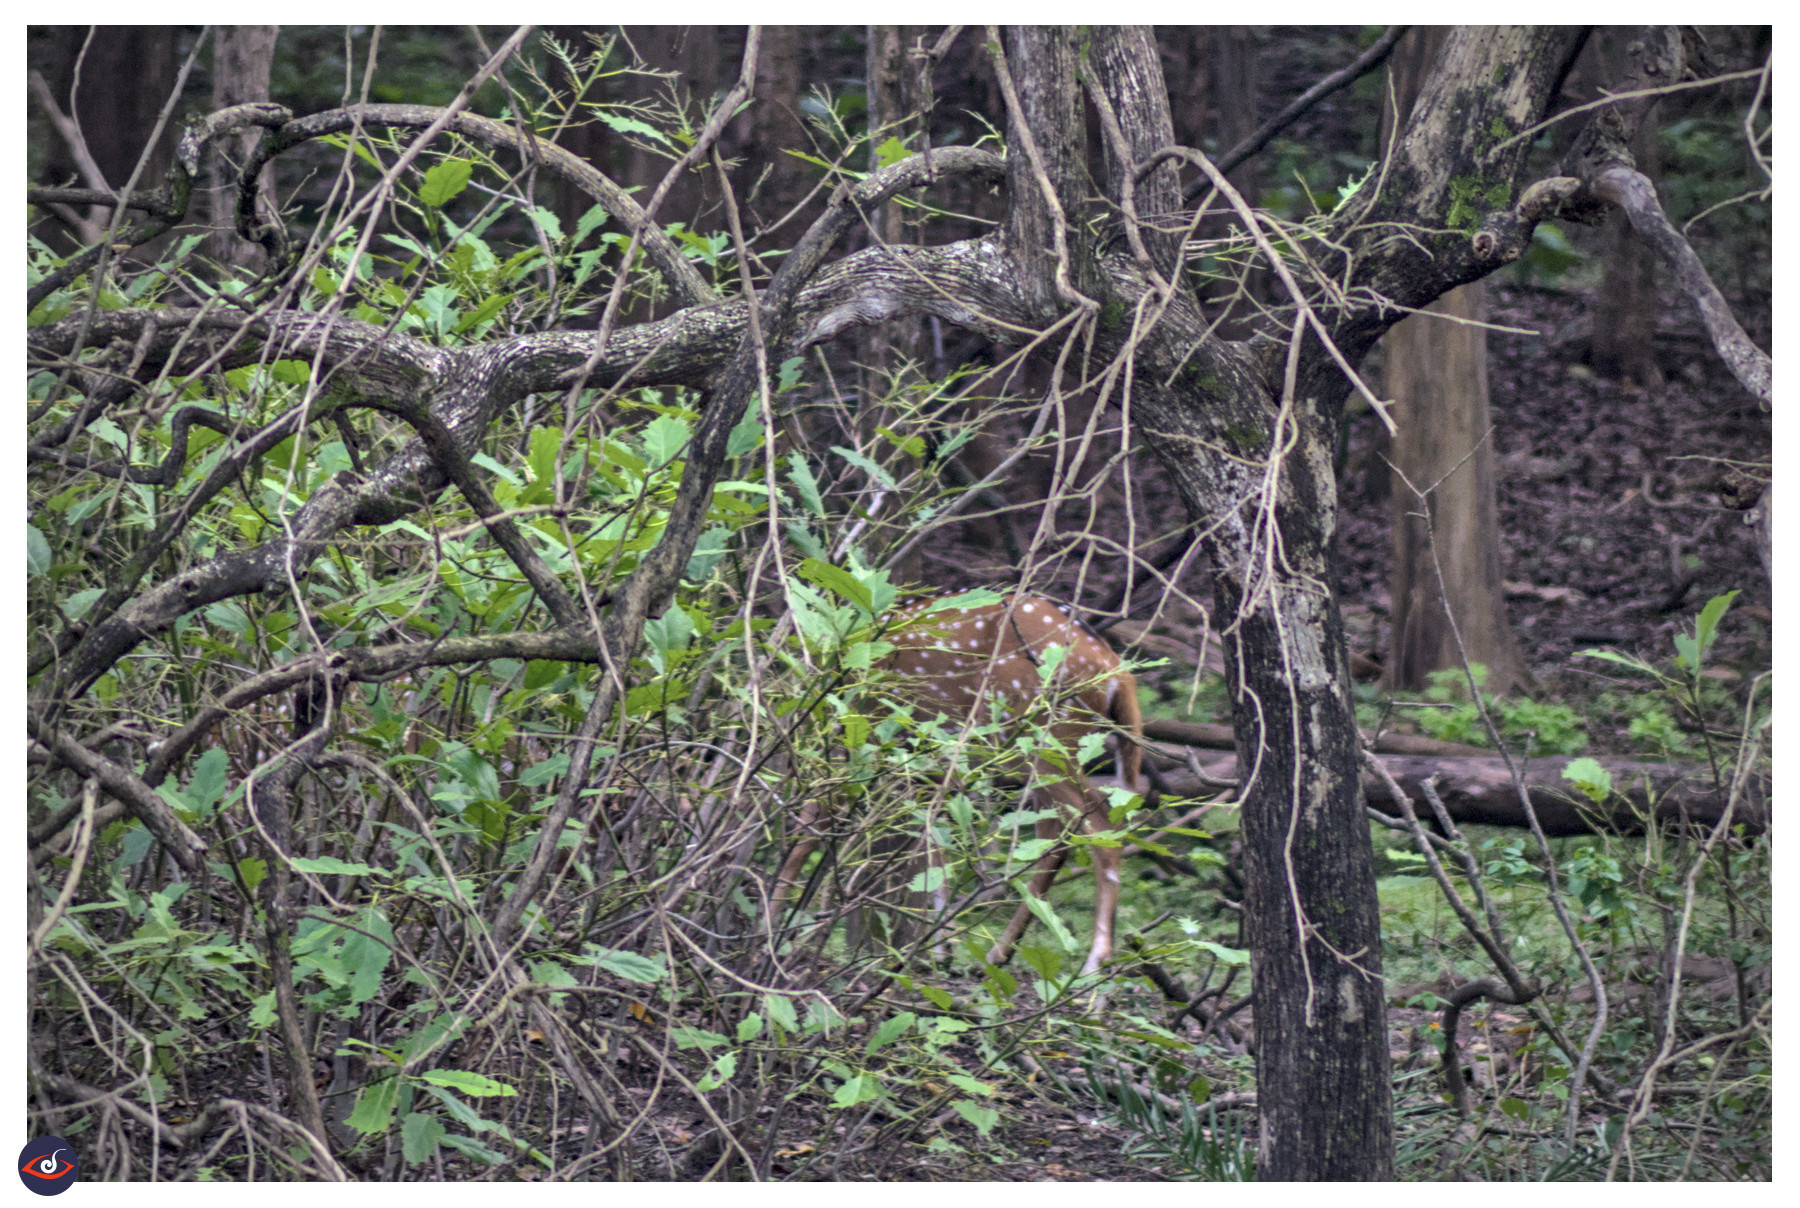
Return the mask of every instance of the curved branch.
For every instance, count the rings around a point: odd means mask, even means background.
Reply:
[[[41,714],[28,711],[28,724],[37,740],[57,759],[74,769],[79,776],[93,778],[143,824],[190,876],[204,876],[203,857],[207,844],[177,817],[169,804],[136,774],[103,755],[92,751],[45,721]]]
[[[1772,364],[1770,356],[1757,347],[1743,330],[1691,246],[1672,225],[1660,205],[1653,183],[1634,167],[1616,166],[1604,170],[1591,186],[1594,194],[1621,207],[1636,230],[1668,264],[1680,288],[1690,297],[1701,316],[1718,353],[1737,380],[1766,405],[1772,398]]]
[[[117,240],[103,241],[84,250],[27,290],[27,310],[36,307],[42,300],[90,269],[103,253],[137,246],[166,232],[185,216],[201,152],[205,145],[224,134],[246,126],[272,126],[288,119],[289,111],[275,104],[253,103],[220,110],[190,125],[179,142],[176,154],[166,174],[164,189],[147,194],[134,194],[129,198],[111,203],[148,210],[149,217],[121,231]]]

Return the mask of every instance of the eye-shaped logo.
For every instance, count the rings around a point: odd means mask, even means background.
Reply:
[[[56,1195],[67,1189],[77,1178],[78,1164],[73,1147],[63,1139],[56,1137],[43,1137],[32,1140],[21,1151],[19,1168],[21,1180],[27,1188],[40,1195]]]

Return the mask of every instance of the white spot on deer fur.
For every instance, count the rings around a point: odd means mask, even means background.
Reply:
[[[1032,602],[1023,603],[1022,611],[1028,614],[1032,613],[1036,607]]]

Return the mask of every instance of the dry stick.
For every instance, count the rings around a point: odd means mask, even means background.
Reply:
[[[1632,1129],[1648,1115],[1657,1077],[1661,1070],[1675,1062],[1672,1052],[1675,1041],[1681,974],[1681,959],[1686,943],[1696,895],[1696,879],[1715,848],[1729,832],[1732,816],[1761,751],[1763,728],[1754,724],[1754,709],[1759,687],[1768,676],[1766,672],[1754,681],[1744,707],[1744,735],[1739,747],[1739,762],[1734,774],[1727,802],[1718,822],[1695,855],[1683,882],[1683,909],[1677,931],[1661,1050],[1642,1077],[1633,1097],[1632,1107],[1609,1164],[1607,1178],[1612,1179]]]
[[[1660,96],[1762,76],[1767,68],[1756,68],[1703,79],[1606,95],[1598,100],[1564,110],[1491,147],[1486,154],[1495,156],[1518,143],[1532,138],[1549,127],[1578,114],[1636,99]]]
[[[1556,874],[1555,859],[1531,801],[1521,773],[1489,713],[1471,669],[1468,655],[1450,602],[1435,544],[1435,533],[1426,496],[1442,482],[1443,478],[1422,492],[1396,469],[1404,485],[1418,499],[1439,596],[1471,695],[1488,734],[1504,760],[1529,825],[1544,859],[1549,900],[1568,941],[1580,960],[1595,999],[1595,1021],[1578,1057],[1569,1088],[1569,1103],[1564,1132],[1564,1144],[1572,1148],[1579,1119],[1581,1093],[1607,1019],[1608,1003],[1604,983],[1567,910]]]
[[[1421,787],[1450,838],[1444,845],[1459,855],[1463,868],[1488,915],[1489,929],[1484,929],[1464,903],[1438,857],[1437,850],[1416,815],[1414,807],[1386,767],[1371,750],[1361,750],[1362,762],[1385,782],[1391,795],[1399,802],[1414,843],[1423,856],[1444,897],[1468,934],[1475,938],[1505,979],[1479,978],[1455,987],[1446,996],[1442,1027],[1445,1045],[1441,1068],[1459,1116],[1469,1115],[1468,1091],[1461,1071],[1457,1038],[1460,1016],[1464,1004],[1480,996],[1519,1006],[1537,997],[1542,989],[1522,975],[1509,957],[1497,916],[1485,892],[1478,868],[1437,794],[1433,778],[1428,778]]]
[[[1159,151],[1137,170],[1146,173],[1164,158],[1181,157],[1195,164],[1211,179],[1213,184],[1229,201],[1246,224],[1246,228],[1293,299],[1299,314],[1304,315],[1323,345],[1349,381],[1354,385],[1382,421],[1391,436],[1396,433],[1395,424],[1387,412],[1387,403],[1379,399],[1350,365],[1290,274],[1284,262],[1270,243],[1253,211],[1226,177],[1202,152],[1186,147],[1171,147]]]
[[[1348,85],[1382,63],[1410,27],[1405,25],[1389,26],[1380,38],[1348,66],[1324,78],[1218,159],[1217,163],[1222,172],[1229,173],[1245,160],[1259,151],[1277,134],[1321,100]],[[1183,190],[1183,201],[1191,201],[1201,190],[1201,183],[1196,181]]]
[[[86,862],[94,829],[94,817],[99,785],[97,778],[89,777],[84,783],[80,797],[80,820],[73,841],[71,863],[62,888],[56,900],[29,937],[28,948],[33,951],[40,948],[45,938],[61,919],[79,884]]]

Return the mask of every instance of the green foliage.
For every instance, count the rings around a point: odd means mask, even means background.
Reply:
[[[1129,1156],[1161,1165],[1175,1179],[1194,1181],[1255,1181],[1255,1147],[1251,1139],[1250,1113],[1233,1112],[1223,1126],[1210,1099],[1210,1085],[1204,1077],[1194,1078],[1181,1088],[1139,1088],[1115,1061],[1110,1069],[1088,1068],[1088,1083],[1096,1100],[1111,1105],[1120,1123],[1137,1134],[1127,1148]],[[1196,1103],[1206,1107],[1204,1123]],[[1164,1103],[1177,1094],[1173,1109]]]
[[[1524,698],[1504,697],[1483,693],[1482,702],[1504,741],[1526,750],[1530,756],[1580,753],[1588,743],[1584,719],[1571,707],[1558,703],[1540,703]],[[1461,670],[1445,669],[1429,674],[1430,686],[1423,695],[1425,707],[1416,707],[1406,711],[1424,732],[1437,739],[1481,746],[1493,745],[1476,703],[1469,698],[1468,677]],[[1487,667],[1474,663],[1469,671],[1478,685],[1486,681]],[[1379,711],[1365,705],[1363,712],[1379,718]]]

